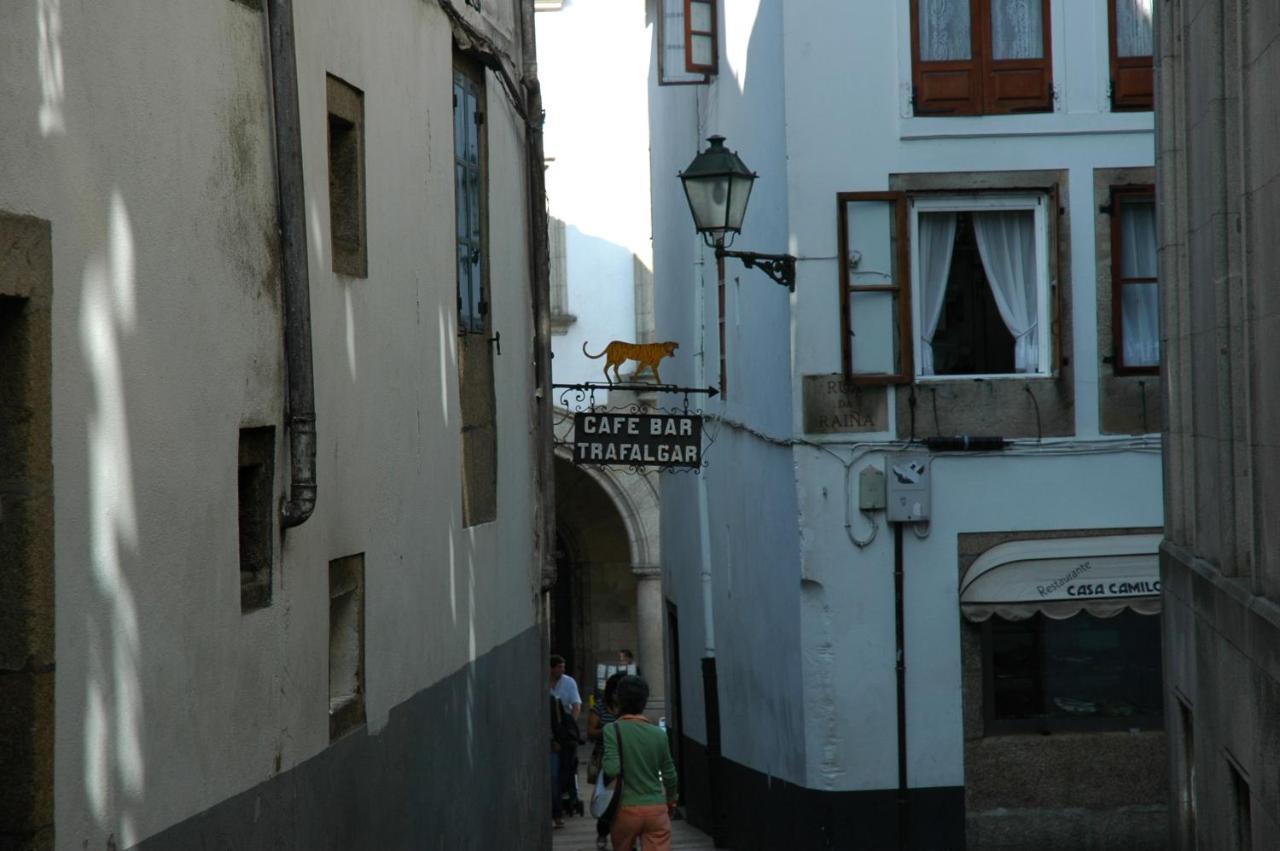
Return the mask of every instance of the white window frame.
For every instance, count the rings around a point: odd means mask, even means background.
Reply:
[[[927,196],[910,196],[909,204],[912,331],[914,360],[914,378],[916,382],[1020,379],[1052,376],[1053,328],[1051,324],[1052,279],[1050,274],[1048,220],[1048,196],[1043,193],[1015,193],[999,194]],[[1028,210],[1034,213],[1037,280],[1037,321],[1039,348],[1039,366],[1036,372],[950,375],[926,375],[921,372],[922,356],[921,283],[919,279],[919,215],[923,212],[1013,211]]]

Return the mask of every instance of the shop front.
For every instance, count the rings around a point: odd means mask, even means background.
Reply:
[[[1159,533],[1140,531],[1122,534],[1085,530],[1055,533],[960,536],[960,597],[965,710],[966,810],[969,847],[1162,847],[1165,835],[1166,783],[1160,636]]]

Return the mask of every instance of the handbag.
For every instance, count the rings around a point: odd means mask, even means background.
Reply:
[[[603,769],[597,774],[595,789],[590,804],[591,815],[596,818],[611,821],[621,799],[621,792],[624,776],[623,753],[620,722],[614,722],[617,738],[619,757],[619,774],[610,785],[605,783]]]

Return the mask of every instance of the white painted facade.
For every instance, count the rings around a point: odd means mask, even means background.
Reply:
[[[275,504],[288,484],[270,95],[263,13],[242,2],[72,4],[41,0],[1,11],[0,209],[51,221],[54,253],[53,354],[57,628],[55,808],[57,848],[128,847],[302,763],[328,748],[328,561],[365,553],[365,693],[368,735],[376,736],[403,702],[537,626],[540,555],[530,542],[536,501],[533,348],[525,130],[493,72],[487,74],[492,313],[504,350],[494,361],[498,429],[497,522],[463,528],[461,508],[452,109],[452,30],[440,3],[360,5],[326,0],[295,5],[318,433],[318,505],[309,521],[277,538],[270,607],[241,615],[237,561],[237,431],[248,424],[277,426]],[[369,278],[353,279],[330,272],[325,73],[335,74],[364,91]],[[519,69],[520,3],[486,3],[484,16],[457,2],[458,14],[502,45]],[[495,734],[460,721],[449,734],[477,739]],[[511,689],[513,684],[480,681],[473,689]]]
[[[1155,527],[1162,525],[1159,440],[1156,436],[1103,434],[1100,425],[1096,215],[1107,197],[1094,197],[1094,170],[1153,165],[1152,114],[1109,112],[1106,0],[1051,0],[1054,111],[1041,114],[965,117],[913,117],[909,4],[842,0],[726,0],[719,4],[719,73],[706,85],[658,86],[654,48],[649,89],[657,325],[673,329],[694,357],[680,362],[678,382],[719,383],[715,257],[696,234],[677,175],[716,133],[759,175],[736,249],[798,256],[794,295],[733,259],[726,260],[727,395],[710,403],[707,429],[715,436],[702,477],[663,478],[663,557],[667,598],[678,607],[685,735],[707,743],[698,657],[717,659],[722,752],[733,763],[814,791],[884,790],[897,788],[893,537],[882,512],[872,512],[880,531],[866,547],[852,543],[874,531],[857,504],[858,473],[901,447],[892,386],[884,432],[822,436],[804,432],[803,377],[841,372],[836,193],[890,189],[890,175],[1055,170],[1067,173],[1075,433],[1067,438],[1020,439],[1004,454],[944,454],[933,457],[932,523],[904,533],[908,779],[912,788],[965,786],[957,537],[960,533]],[[664,4],[649,0],[651,21]],[[945,379],[916,378],[917,388]]]

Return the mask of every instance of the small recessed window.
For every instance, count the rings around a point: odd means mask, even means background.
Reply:
[[[1153,58],[1154,34],[1153,20],[1154,0],[1109,0],[1110,86],[1112,109],[1116,111],[1133,110],[1150,111],[1153,107],[1154,85]]]
[[[241,428],[239,439],[238,492],[239,565],[242,613],[266,607],[271,604],[274,514],[273,509],[275,428],[271,427]]]
[[[365,723],[364,678],[364,553],[332,560],[329,564],[329,700],[330,740],[336,739]]]
[[[658,20],[657,35],[661,48],[658,53],[658,81],[660,85],[700,84],[707,83],[716,71],[718,46],[717,25],[717,10],[715,0],[661,0]]]
[[[364,181],[363,92],[338,78],[328,74],[327,80],[330,225],[332,264],[333,272],[360,278],[367,277],[366,223]]]
[[[1114,361],[1116,374],[1158,373],[1160,359],[1159,288],[1157,273],[1157,246],[1155,201],[1152,186],[1140,187],[1115,187],[1112,192],[1112,253]]]

